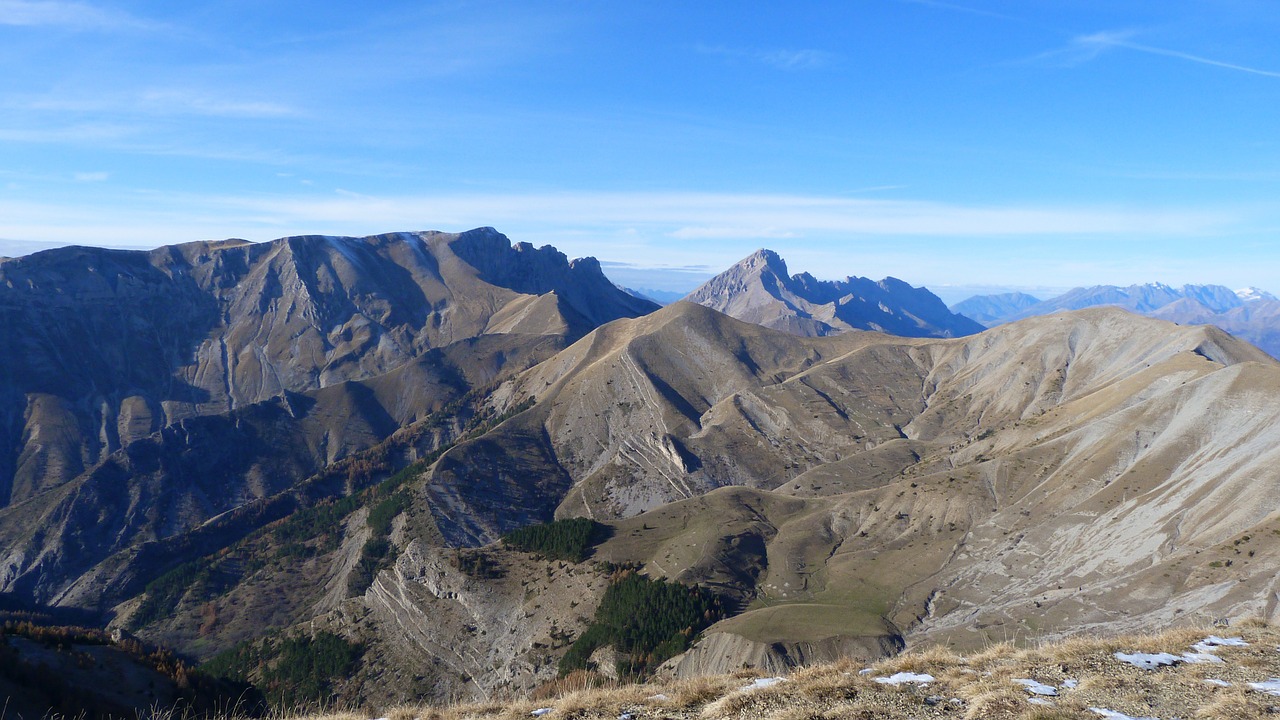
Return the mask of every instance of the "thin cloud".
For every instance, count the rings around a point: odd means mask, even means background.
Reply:
[[[967,237],[1058,236],[1193,237],[1216,232],[1243,219],[1228,211],[1154,207],[1143,209],[1088,206],[980,206],[909,200],[875,200],[824,196],[694,193],[577,193],[396,196],[369,196],[342,191],[327,196],[229,197],[195,196],[171,199],[177,207],[201,207],[231,222],[238,214],[281,227],[326,225],[337,230],[391,226],[415,229],[425,218],[448,227],[519,224],[575,230],[585,228],[636,228],[684,238],[801,237],[817,235]]]
[[[83,124],[63,127],[45,128],[0,128],[0,141],[28,143],[98,143],[106,141],[117,141],[137,134],[139,129],[122,125],[100,124]]]
[[[296,108],[279,102],[228,97],[215,91],[203,91],[155,88],[142,91],[97,97],[71,96],[47,96],[8,102],[7,106],[15,109],[40,112],[141,114],[146,116],[169,115],[181,115],[256,119],[295,116],[301,114]]]
[[[824,51],[812,49],[803,49],[799,50],[777,50],[760,53],[758,57],[761,62],[783,70],[809,69],[822,67],[830,63],[834,56]]]
[[[800,70],[821,68],[829,64],[836,58],[834,54],[819,49],[775,49],[769,50],[734,48],[717,45],[708,45],[698,44],[693,49],[700,54],[720,57],[733,60],[742,60],[765,65],[782,70]]]
[[[0,25],[31,27],[59,27],[78,30],[153,30],[165,27],[161,24],[142,19],[116,10],[100,8],[84,2],[66,2],[59,0],[0,0]]]
[[[73,178],[78,182],[90,183],[91,182],[103,182],[109,179],[109,173],[100,171],[93,172],[77,172],[73,174]]]
[[[500,228],[519,239],[555,244],[568,254],[605,254],[615,260],[653,263],[654,248],[661,247],[665,264],[698,265],[713,259],[733,262],[744,243],[778,242],[793,248],[835,240],[892,243],[892,238],[973,241],[984,248],[988,242],[1051,241],[1056,247],[1067,237],[1073,242],[1144,243],[1152,240],[1198,242],[1204,237],[1219,237],[1266,220],[1247,208],[1199,209],[1164,207],[1137,208],[1094,206],[977,206],[921,201],[879,201],[824,196],[674,193],[577,193],[434,195],[383,197],[351,194],[256,196],[217,196],[168,193],[129,194],[112,203],[40,203],[0,198],[0,236],[52,242],[139,243],[162,244],[200,239],[247,237],[261,240],[311,233],[364,235],[391,230],[462,230],[486,225]]]
[[[298,111],[290,106],[277,102],[229,99],[212,94],[202,94],[190,92],[169,90],[151,90],[142,94],[141,101],[145,108],[155,111],[165,111],[206,116],[252,118],[271,118],[298,115]]]
[[[787,239],[796,237],[795,232],[773,227],[746,227],[740,226],[704,227],[682,227],[670,233],[668,236],[679,239]]]
[[[899,0],[899,2],[958,12],[1007,20],[1017,20],[1014,17],[996,12],[983,9],[975,8],[937,0]]]
[[[1267,77],[1280,78],[1280,71],[1274,71],[1247,66],[1204,57],[1180,51],[1161,48],[1132,42],[1127,39],[1132,34],[1102,32],[1076,38],[1075,43],[1083,47],[1117,47],[1160,56],[1175,58],[1215,67],[1243,72]]]

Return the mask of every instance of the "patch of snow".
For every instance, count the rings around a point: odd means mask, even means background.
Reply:
[[[1124,713],[1103,708],[1095,707],[1090,707],[1089,710],[1109,720],[1158,720],[1160,719],[1148,716],[1137,717],[1128,715]]]
[[[1254,683],[1249,683],[1250,688],[1274,696],[1280,696],[1280,678],[1272,678],[1266,681]]]
[[[540,708],[532,711],[530,716],[539,717],[551,713],[553,710],[553,708]]]
[[[1215,678],[1209,678],[1202,681],[1206,684],[1213,685],[1219,687],[1231,687],[1232,683],[1231,682]]]
[[[1200,647],[1247,647],[1250,645],[1240,637],[1224,638],[1211,635],[1192,647],[1198,651]]]
[[[1128,654],[1116,651],[1115,657],[1123,662],[1130,664],[1141,669],[1152,670],[1165,665],[1172,665],[1182,662],[1185,658],[1167,653],[1134,653]]]
[[[659,693],[651,696],[647,696],[646,700],[650,700],[664,702],[670,699],[664,694]]]
[[[748,691],[767,688],[785,681],[787,678],[779,677],[767,677],[763,678],[757,678],[751,683],[741,688],[740,691]]]
[[[861,669],[858,673],[860,675],[865,675],[869,674],[873,672],[873,668],[863,668],[865,669]]]
[[[1014,678],[1013,682],[1023,685],[1028,692],[1034,695],[1045,696],[1057,696],[1057,690],[1055,687],[1041,683],[1033,679],[1021,678]]]
[[[906,683],[928,684],[936,679],[928,674],[920,674],[908,672],[900,672],[886,678],[874,678],[875,682],[883,684],[894,685],[898,685]]]
[[[1194,653],[1185,653],[1180,656],[1182,661],[1193,664],[1221,664],[1225,662],[1221,657],[1207,652],[1196,652]]]
[[[1266,299],[1273,300],[1277,298],[1270,293],[1255,287],[1247,287],[1235,291],[1236,296],[1241,300],[1247,303]]]
[[[1052,701],[1042,697],[1030,697],[1027,701],[1031,704],[1043,706],[1055,706],[1055,703]]]
[[[633,713],[622,713],[617,720],[634,720],[635,716]]]
[[[1078,680],[1074,679],[1067,679],[1062,683],[1062,687],[1066,689],[1074,689],[1078,687]]]

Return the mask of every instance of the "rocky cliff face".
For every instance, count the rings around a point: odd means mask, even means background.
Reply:
[[[823,336],[855,329],[872,330],[910,337],[955,337],[981,332],[982,326],[968,318],[952,314],[938,298],[924,288],[915,288],[895,278],[887,278],[878,282],[863,278],[850,277],[842,281],[821,281],[806,273],[790,276],[784,260],[772,251],[763,248],[705,283],[688,296],[687,300],[712,308],[738,319],[798,335]]]

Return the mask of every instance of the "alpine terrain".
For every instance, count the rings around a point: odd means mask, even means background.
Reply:
[[[210,682],[250,683],[276,708],[328,702],[375,707],[530,693],[562,676],[687,678],[751,668],[772,672],[848,657],[875,660],[930,643],[968,651],[995,641],[1143,630],[1219,618],[1276,617],[1280,474],[1280,362],[1213,326],[1184,326],[1108,306],[1030,317],[982,332],[928,292],[894,280],[825,282],[787,273],[780,257],[761,250],[682,301],[660,309],[613,286],[591,259],[570,262],[553,248],[532,249],[486,228],[459,234],[429,233],[182,245],[142,253],[68,248],[0,263],[0,304],[8,338],[3,379],[7,504],[0,512],[3,592],[20,607],[75,616],[198,661]]]

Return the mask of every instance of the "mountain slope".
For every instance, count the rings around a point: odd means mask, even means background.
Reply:
[[[640,565],[650,574],[718,589],[739,612],[707,629],[697,645],[667,668],[680,676],[716,672],[745,662],[776,669],[853,654],[877,657],[929,639],[971,646],[993,639],[1164,625],[1183,617],[1276,616],[1277,514],[1280,364],[1213,327],[1180,327],[1107,307],[1035,318],[962,339],[908,339],[867,332],[804,339],[737,320],[691,303],[678,303],[647,316],[605,325],[554,356],[497,387],[486,400],[505,422],[452,448],[400,491],[408,495],[388,527],[393,560],[366,585],[349,582],[373,531],[359,509],[342,522],[341,539],[305,541],[317,554],[294,564],[279,546],[264,566],[247,547],[213,559],[241,578],[230,590],[192,591],[170,619],[145,631],[180,646],[222,647],[272,606],[268,600],[310,589],[289,611],[299,629],[324,628],[370,647],[353,696],[402,701],[418,693],[480,697],[534,687],[553,674],[557,658],[584,628],[605,583],[593,561]],[[555,517],[587,516],[613,527],[588,563],[535,562],[500,546],[452,549],[446,545],[483,545],[509,529]],[[231,624],[205,631],[201,612]],[[397,669],[421,668],[412,679]]]
[[[938,635],[976,642],[998,633],[1066,625],[1147,625],[1178,612],[1265,613],[1277,560],[1266,546],[1230,591],[1207,591],[1214,578],[1197,555],[1252,534],[1269,533],[1271,495],[1280,485],[1276,406],[1265,399],[1280,391],[1280,366],[1260,352],[1210,327],[1182,328],[1108,308],[1036,318],[960,340],[909,340],[865,333],[798,341],[682,303],[641,319],[610,325],[518,378],[510,397],[535,397],[538,403],[485,440],[456,447],[427,475],[427,506],[447,539],[465,544],[490,540],[541,497],[540,513],[624,520],[616,536],[667,534],[666,542],[610,541],[599,552],[613,561],[641,561],[654,573],[695,580],[727,573],[718,550],[733,537],[755,537],[757,576],[739,567],[728,573],[755,605],[708,632],[733,638],[694,652],[684,662],[702,670],[720,667],[703,654],[727,647],[808,658],[898,635]],[[673,517],[731,518],[747,496],[729,494],[726,485],[746,486],[767,497],[822,498],[812,505],[765,502],[745,525],[698,524]],[[502,475],[549,478],[536,494],[505,505]],[[683,503],[704,503],[718,497],[716,508],[671,515]],[[473,477],[458,470],[483,466]]]
[[[762,249],[705,283],[685,298],[745,321],[803,336],[825,336],[854,329],[873,330],[904,336],[954,337],[980,332],[982,326],[965,317],[953,315],[939,299],[924,288],[915,288],[895,278],[887,278],[879,282],[851,277],[841,281],[821,281],[806,273],[789,276],[785,262],[773,251]]]

